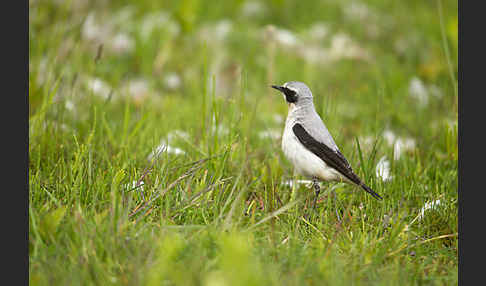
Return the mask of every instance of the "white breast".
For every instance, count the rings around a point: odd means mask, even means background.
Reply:
[[[285,155],[290,162],[291,162],[298,173],[310,178],[317,177],[326,181],[341,181],[342,175],[330,167],[321,159],[303,146],[293,132],[291,128],[291,124],[286,124],[282,138],[282,148]]]

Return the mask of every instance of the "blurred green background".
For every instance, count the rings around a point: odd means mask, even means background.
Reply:
[[[457,284],[457,200],[458,13],[457,1],[283,1],[212,1],[192,0],[170,1],[137,1],[29,0],[29,268],[31,284],[110,285],[365,285]],[[280,150],[280,138],[287,111],[285,100],[269,86],[293,80],[305,82],[313,92],[317,110],[350,164],[386,200],[378,202],[349,185],[324,184],[318,210],[308,217],[308,187],[294,173]]]

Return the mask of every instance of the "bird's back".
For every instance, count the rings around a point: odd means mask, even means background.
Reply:
[[[322,120],[316,111],[313,104],[308,104],[310,105],[303,106],[290,111],[288,117],[287,124],[289,125],[288,127],[292,128],[292,125],[296,123],[300,123],[310,135],[318,141],[323,143],[330,148],[334,150],[339,150],[332,137]]]

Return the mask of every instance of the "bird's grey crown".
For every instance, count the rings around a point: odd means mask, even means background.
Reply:
[[[285,83],[284,82],[283,86],[289,89],[294,90],[299,98],[312,98],[312,94],[311,90],[307,87],[307,85],[302,82],[294,81],[290,81]]]

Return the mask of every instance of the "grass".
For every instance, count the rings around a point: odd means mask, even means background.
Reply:
[[[29,280],[32,285],[434,285],[456,285],[458,280],[457,219],[457,5],[454,1],[359,2],[341,1],[263,1],[252,10],[245,1],[219,1],[212,4],[196,0],[164,2],[146,0],[135,2],[29,1]],[[304,184],[287,184],[298,179],[281,151],[279,138],[288,108],[280,95],[268,86],[292,80],[305,81],[313,92],[317,109],[341,150],[356,171],[384,200],[379,202],[357,188],[343,184],[324,184],[315,212],[310,209],[313,192]],[[383,156],[389,163],[390,180],[382,180],[375,170]],[[411,96],[415,80],[424,98]],[[413,142],[414,148],[398,147],[407,138]],[[437,207],[420,212],[425,205],[439,200]],[[289,39],[278,32],[283,29],[292,33]],[[165,141],[165,148],[155,149]]]

